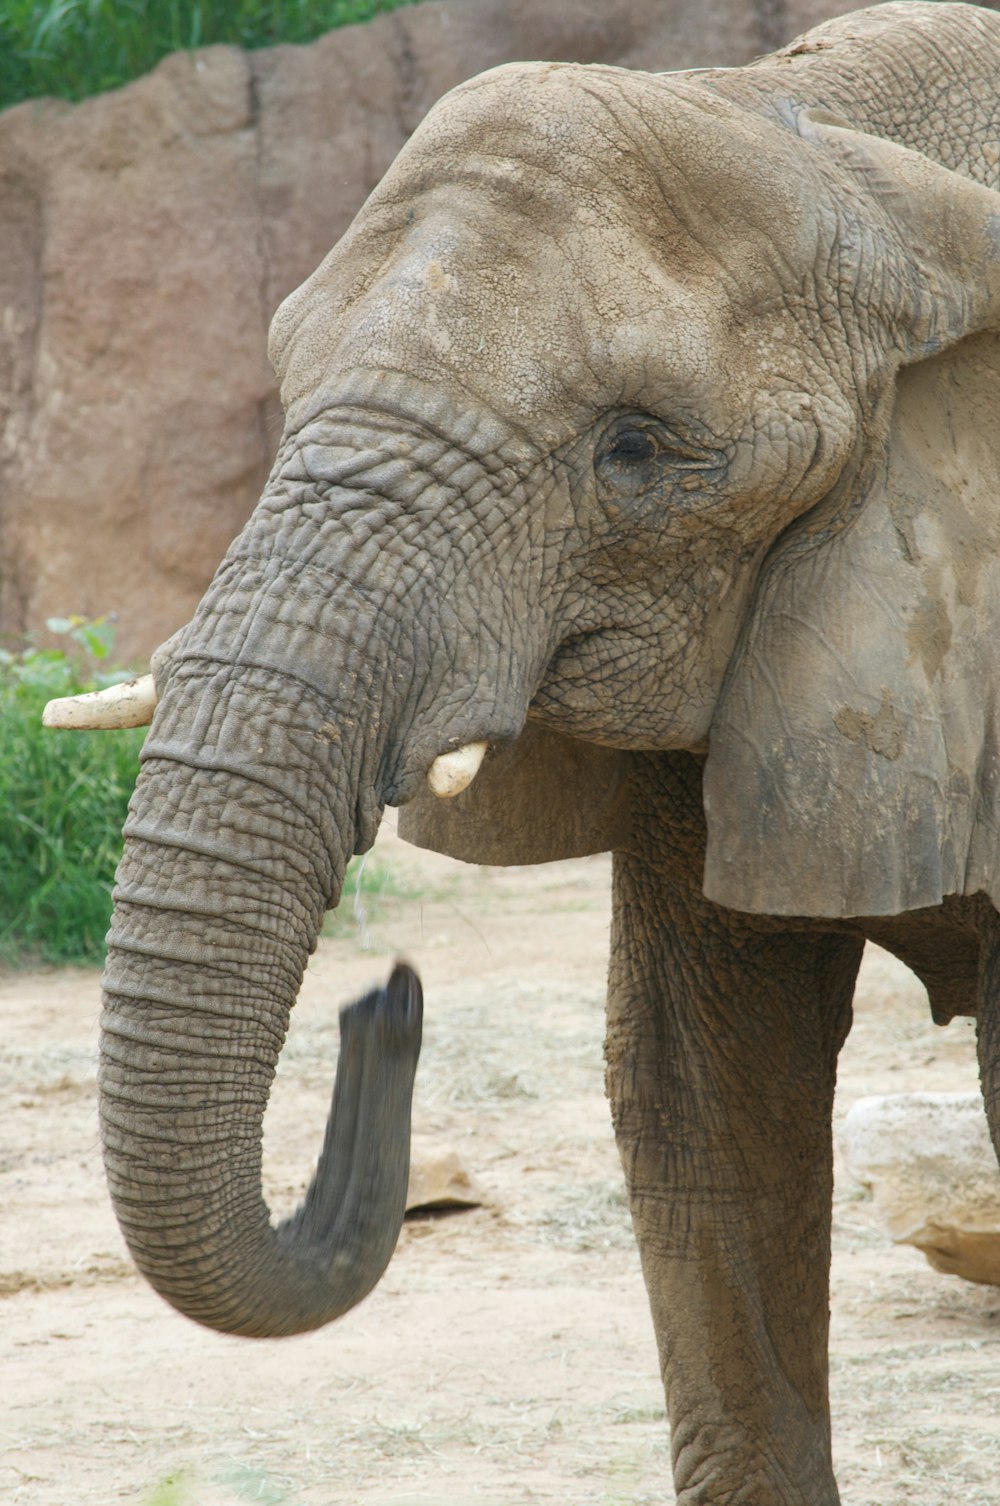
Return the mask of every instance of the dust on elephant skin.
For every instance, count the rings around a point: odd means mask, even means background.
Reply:
[[[982,1078],[994,1139],[1000,1134],[1000,792],[995,650],[1000,590],[998,379],[1000,260],[995,127],[1000,17],[960,4],[889,4],[836,21],[745,69],[662,75],[568,64],[510,64],[453,90],[419,127],[338,246],[274,317],[270,346],[287,418],[266,491],[193,617],[153,667],[159,699],[129,817],[105,981],[101,1082],[104,1151],[117,1212],[139,1266],[171,1303],[212,1328],[276,1336],[322,1325],[367,1291],[395,1240],[415,1049],[407,972],[362,1016],[339,1078],[330,1135],[302,1212],[274,1228],[260,1190],[260,1125],[289,1014],[325,909],[337,903],[349,855],[371,845],[385,804],[402,806],[403,834],[475,861],[519,863],[612,849],[614,906],[608,1010],[608,1089],[662,1364],[680,1506],[834,1506],[827,1372],[833,1086],[863,944],[873,934],[925,979],[936,1018],[979,1011]]]

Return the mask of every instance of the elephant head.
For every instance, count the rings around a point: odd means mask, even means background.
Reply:
[[[528,861],[614,847],[644,813],[630,807],[624,772],[638,749],[707,755],[708,894],[736,909],[833,917],[881,913],[996,884],[996,737],[992,699],[972,696],[991,645],[977,615],[999,587],[993,506],[1000,452],[983,410],[999,369],[993,333],[1000,308],[1000,198],[967,167],[970,149],[880,120],[861,55],[891,56],[890,24],[872,21],[832,43],[733,72],[657,76],[598,66],[512,64],[451,92],[418,129],[341,243],[275,315],[270,348],[288,418],[266,491],[196,612],[155,670],[159,699],[128,821],[107,965],[101,1080],[103,1135],[115,1204],[138,1263],[168,1299],[199,1320],[237,1333],[280,1334],[320,1325],[365,1293],[386,1260],[398,1227],[419,1003],[411,974],[395,974],[387,1003],[354,1022],[353,1092],[368,1119],[335,1107],[326,1151],[303,1214],[274,1231],[260,1193],[261,1115],[303,969],[351,854],[370,846],[385,804],[405,805],[411,835],[480,861]],[[481,771],[449,805],[426,790],[449,785],[449,755],[474,744],[489,749]]]

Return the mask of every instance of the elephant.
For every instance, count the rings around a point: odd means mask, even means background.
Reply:
[[[274,315],[269,346],[287,419],[264,494],[196,611],[153,662],[156,705],[125,830],[104,983],[100,1078],[102,1134],[111,1196],[136,1263],[166,1299],[198,1322],[235,1334],[278,1337],[323,1325],[368,1293],[390,1257],[402,1216],[422,995],[409,966],[346,1014],[333,1106],[316,1176],[299,1211],[275,1228],[260,1192],[261,1118],[302,972],[351,855],[369,848],[386,805],[398,806],[404,836],[472,862],[523,864],[610,850],[614,877],[606,1052],[608,1093],[662,1366],[679,1506],[835,1506],[827,1368],[834,1081],[865,940],[888,947],[924,980],[936,1021],[976,1014],[984,1101],[995,1145],[1000,1143],[1000,719],[995,644],[1000,622],[1000,153],[1000,15],[960,3],[889,3],[833,20],[749,67],[655,74],[597,65],[511,63],[464,83],[432,108],[331,254]]]

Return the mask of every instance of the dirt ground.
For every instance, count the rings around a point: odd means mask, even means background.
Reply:
[[[58,970],[0,977],[3,1096],[0,1261],[0,1499],[23,1506],[238,1506],[249,1501],[292,1506],[638,1505],[671,1502],[669,1458],[652,1334],[623,1199],[602,1081],[602,1007],[609,915],[609,863],[602,858],[522,870],[475,870],[406,847],[386,831],[376,852],[405,898],[386,898],[318,950],[297,1009],[266,1126],[266,1178],[273,1207],[286,1212],[307,1179],[321,1139],[337,1044],[336,1008],[384,976],[388,957],[406,954],[422,972],[428,1007],[415,1113],[417,1141],[451,1145],[487,1191],[483,1208],[407,1223],[386,1277],[373,1295],[337,1325],[302,1339],[248,1342],[211,1335],[173,1313],[134,1274],[108,1205],[99,1162],[94,1081],[99,979],[88,971]],[[1000,1477],[1000,1291],[934,1274],[917,1251],[888,1244],[867,1196],[841,1176],[836,1199],[832,1358],[836,1456],[845,1506],[997,1506]],[[866,956],[854,1029],[842,1058],[838,1115],[862,1094],[922,1089],[970,1090],[977,1082],[971,1022],[934,1028],[918,983],[892,959],[875,951]]]

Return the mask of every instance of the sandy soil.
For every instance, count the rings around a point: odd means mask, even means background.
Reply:
[[[296,1012],[266,1128],[266,1177],[273,1204],[287,1210],[308,1178],[325,1115],[337,1042],[336,1008],[384,975],[386,957],[403,952],[420,967],[429,1003],[415,1117],[418,1137],[452,1146],[487,1190],[488,1204],[474,1211],[408,1223],[386,1278],[372,1296],[338,1325],[302,1339],[246,1343],[206,1333],[174,1314],[134,1275],[108,1206],[99,1163],[93,1083],[99,985],[93,973],[65,970],[0,977],[3,1075],[0,1398],[0,1498],[24,1506],[88,1506],[122,1500],[145,1506],[238,1506],[246,1501],[304,1506],[462,1506],[466,1503],[632,1506],[673,1501],[654,1347],[602,1089],[602,1002],[608,927],[608,861],[597,859],[523,870],[474,870],[404,847],[386,833],[377,851],[409,898],[383,900],[365,923],[321,944]],[[833,1383],[837,1464],[846,1506],[996,1506],[1000,1476],[1000,1291],[935,1275],[917,1252],[888,1244],[867,1197],[841,1177],[837,1191],[833,1291]],[[866,957],[854,1029],[842,1059],[839,1114],[863,1093],[975,1086],[974,1046],[969,1021],[936,1030],[914,978],[882,953]]]

